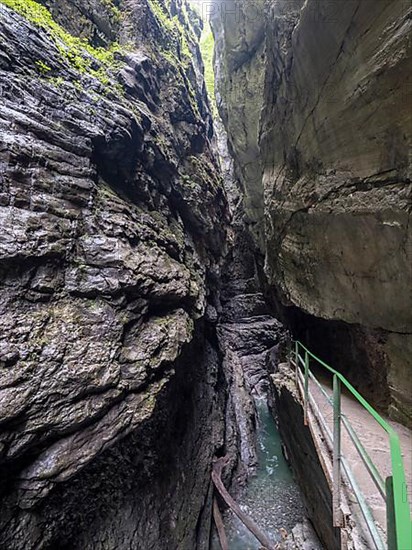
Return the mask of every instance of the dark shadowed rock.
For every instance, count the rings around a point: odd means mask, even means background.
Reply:
[[[0,451],[2,504],[0,526],[0,547],[11,550],[37,548],[176,548],[183,549],[206,548],[210,526],[209,469],[214,450],[221,445],[223,385],[215,389],[220,364],[202,320],[209,300],[212,309],[220,263],[224,252],[228,211],[213,145],[211,119],[205,94],[197,44],[200,22],[188,7],[177,1],[167,7],[153,2],[44,1],[61,27],[59,38],[49,23],[39,25],[0,3],[0,77],[1,81],[0,138]],[[110,64],[98,55],[115,48]],[[89,41],[87,53],[73,35]]]

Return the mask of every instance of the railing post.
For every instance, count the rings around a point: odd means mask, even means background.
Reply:
[[[299,388],[299,371],[298,373],[299,367],[299,358],[298,343],[299,342],[295,341],[294,355],[295,363],[295,379],[296,387]]]
[[[332,496],[333,504],[333,523],[334,527],[342,527],[342,519],[340,495],[341,485],[341,383],[336,373],[333,377],[333,441],[333,492]]]
[[[388,550],[397,550],[395,516],[394,503],[393,480],[392,476],[386,477],[386,500],[387,522],[387,540]]]
[[[306,349],[304,345],[299,342],[295,342],[295,351],[297,362],[304,364],[304,392],[300,383],[302,377],[301,372],[297,372],[299,379],[298,389],[304,400],[304,419],[306,425],[308,420],[309,388],[309,376],[315,380],[309,369],[309,357],[333,374],[333,403],[326,392],[320,388],[329,403],[333,404],[333,434],[328,425],[324,423],[325,432],[333,448],[332,502],[333,506],[333,524],[337,527],[343,527],[346,522],[341,506],[342,473],[341,465],[353,490],[368,528],[377,550],[400,550],[411,548],[412,532],[412,525],[407,495],[405,490],[406,486],[405,475],[399,437],[393,429],[342,375]],[[341,383],[345,386],[362,406],[375,420],[389,436],[392,470],[392,475],[386,484],[387,517],[388,529],[388,545],[384,542],[380,531],[375,524],[371,509],[362,493],[350,468],[341,452],[341,423],[348,427],[346,417],[341,412]],[[366,452],[348,428],[348,432],[379,491],[383,493],[382,480],[373,463],[369,463],[368,456]],[[319,419],[323,420],[315,400],[310,402]],[[305,357],[299,355],[299,350],[305,350]]]
[[[304,390],[304,425],[307,426],[308,424],[308,409],[309,387],[309,356],[307,351],[305,351],[305,357]]]

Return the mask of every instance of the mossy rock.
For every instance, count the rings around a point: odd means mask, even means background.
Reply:
[[[34,0],[0,0],[0,2],[18,13],[33,24],[46,32],[53,41],[62,59],[69,63],[73,68],[81,74],[87,73],[96,78],[104,85],[108,85],[111,81],[110,72],[121,67],[118,54],[122,51],[118,43],[114,41],[108,48],[98,47],[93,47],[87,40],[74,36],[68,32],[59,24],[54,20],[48,9]],[[48,73],[51,69],[40,60],[35,63],[42,74]]]

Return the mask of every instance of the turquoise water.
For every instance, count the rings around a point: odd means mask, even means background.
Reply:
[[[258,442],[258,467],[255,474],[251,476],[244,494],[238,500],[241,507],[257,524],[261,530],[265,531],[273,542],[281,541],[279,529],[283,528],[288,532],[299,522],[303,520],[305,513],[300,492],[293,479],[292,474],[283,455],[281,445],[281,438],[266,404],[266,400],[262,398],[255,400],[259,419],[257,436]],[[257,550],[262,547],[255,538],[229,510],[225,517],[225,522],[229,543],[230,550]],[[218,544],[214,547],[219,548]]]

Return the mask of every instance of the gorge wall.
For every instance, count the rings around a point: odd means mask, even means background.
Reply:
[[[411,133],[411,4],[400,0],[350,0],[343,2],[308,0],[257,2],[229,2],[217,2],[212,9],[212,25],[216,40],[216,83],[218,107],[228,133],[230,147],[235,159],[236,172],[244,191],[247,222],[264,255],[268,292],[297,337],[301,338],[316,352],[342,370],[374,404],[406,424],[412,424],[412,378],[411,374],[412,328]]]
[[[106,0],[46,1],[6,0],[0,3],[0,143],[0,327],[0,464],[1,472],[0,547],[9,550],[58,548],[179,549],[209,548],[211,506],[210,469],[213,455],[224,443],[225,388],[215,331],[219,270],[226,246],[226,231],[229,215],[214,147],[210,112],[204,88],[199,49],[200,20],[186,4],[174,0],[167,6],[155,0],[110,2]]]
[[[200,18],[185,0],[0,0],[0,550],[75,549],[208,550],[210,539],[212,492],[210,472],[214,455],[232,454],[224,482],[244,482],[248,468],[256,463],[255,441],[256,413],[251,394],[269,385],[268,371],[286,357],[287,335],[275,313],[309,346],[344,371],[373,402],[407,424],[411,422],[412,283],[410,113],[411,3],[398,0],[314,0],[217,2],[210,6],[216,45],[216,101],[229,138],[221,169],[199,53]]]

